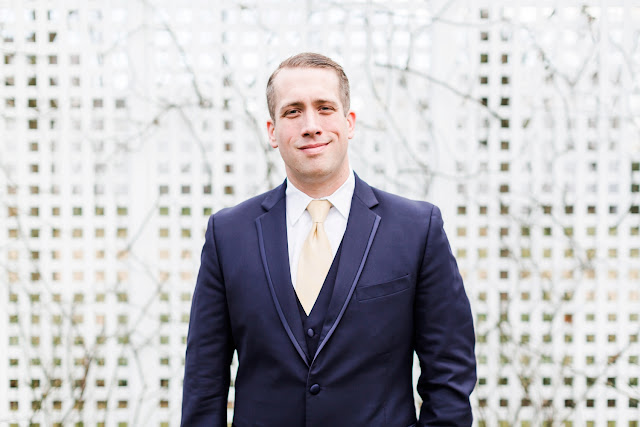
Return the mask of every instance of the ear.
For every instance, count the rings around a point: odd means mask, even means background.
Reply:
[[[278,147],[278,144],[276,140],[275,133],[275,124],[273,120],[268,120],[267,123],[267,128],[269,140],[270,144],[274,149]]]
[[[353,138],[355,131],[355,129],[356,115],[354,111],[349,111],[346,117],[347,122],[348,126],[348,137],[349,139]]]

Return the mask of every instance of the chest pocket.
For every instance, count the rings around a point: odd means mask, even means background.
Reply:
[[[359,301],[363,301],[392,295],[403,291],[409,288],[411,283],[411,276],[408,274],[393,280],[377,284],[360,287],[356,287],[356,299]]]

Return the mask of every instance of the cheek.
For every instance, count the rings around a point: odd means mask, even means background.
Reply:
[[[276,140],[282,145],[287,145],[291,143],[291,141],[296,134],[294,127],[290,124],[286,125],[282,125],[275,133]]]
[[[350,128],[348,122],[343,118],[337,119],[333,117],[324,124],[325,129],[330,129],[335,133],[346,137],[350,135]]]

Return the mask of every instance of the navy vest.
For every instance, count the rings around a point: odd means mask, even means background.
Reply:
[[[326,315],[332,296],[336,279],[341,252],[342,244],[340,245],[329,270],[317,299],[311,311],[308,316],[305,312],[297,297],[296,298],[305,336],[309,358],[309,363],[313,359],[318,347],[320,334],[323,326]]]

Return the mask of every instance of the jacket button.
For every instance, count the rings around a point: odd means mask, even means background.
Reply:
[[[318,394],[320,390],[320,386],[317,384],[315,384],[311,386],[309,390],[312,395],[316,395]]]
[[[309,337],[313,337],[314,335],[314,330],[310,328],[310,329],[307,330],[307,334]]]

